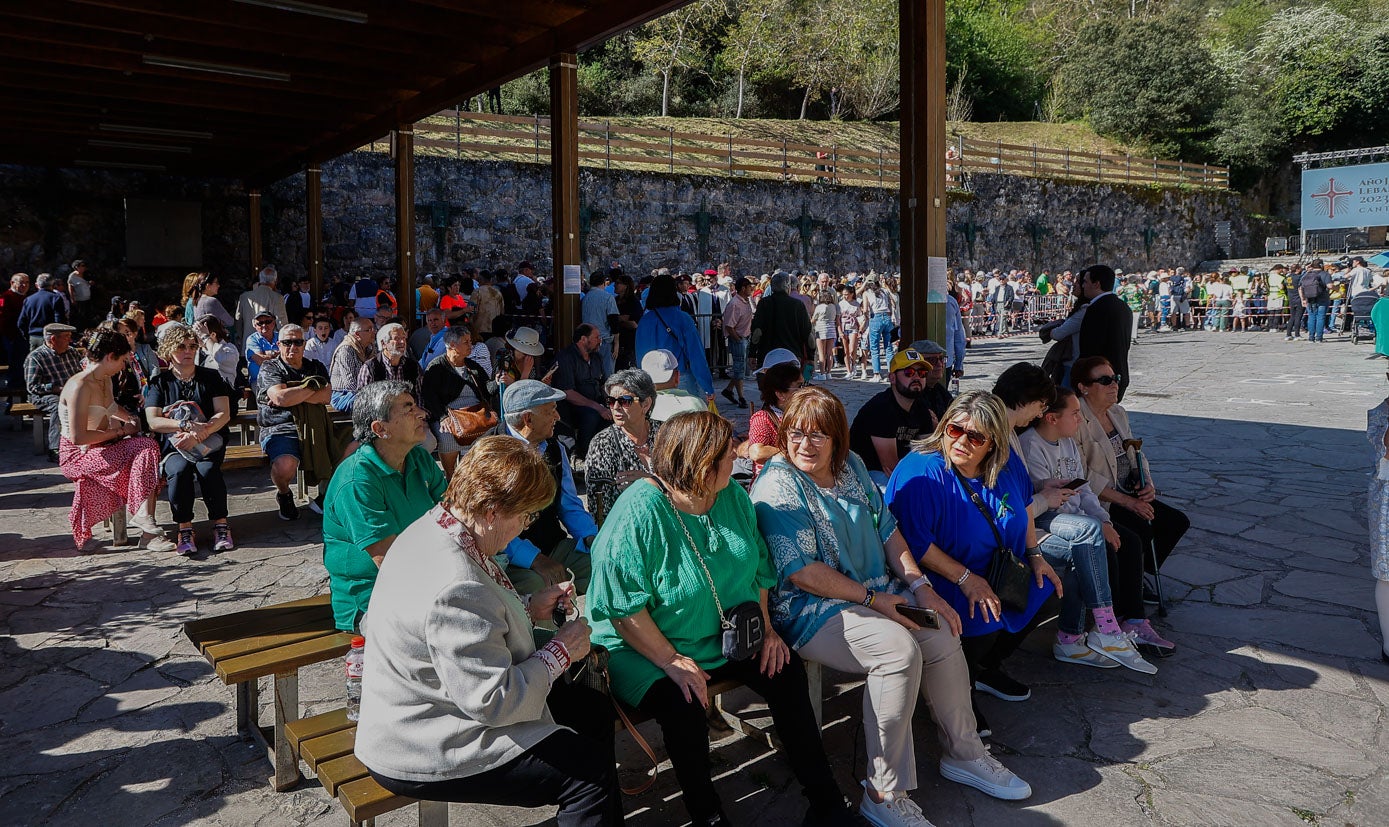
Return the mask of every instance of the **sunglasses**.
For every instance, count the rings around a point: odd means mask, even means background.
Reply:
[[[977,431],[969,430],[955,423],[947,423],[945,430],[946,436],[954,441],[962,437],[967,438],[969,444],[976,448],[985,446],[990,439],[988,435]]]
[[[301,347],[305,345],[305,339],[281,339],[278,344],[283,346],[294,347]]]
[[[606,406],[610,407],[617,405],[624,407],[630,406],[637,401],[636,397],[629,395],[621,396],[607,396],[605,399]]]
[[[924,378],[930,375],[932,368],[905,367],[898,370],[897,373],[901,374],[907,377],[917,377]]]
[[[1115,373],[1111,375],[1106,375],[1094,377],[1090,380],[1090,383],[1108,386],[1120,382],[1121,378],[1120,374]]]

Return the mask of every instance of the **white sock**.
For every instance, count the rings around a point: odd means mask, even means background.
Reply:
[[[1382,637],[1382,650],[1389,654],[1389,581],[1383,580],[1377,580],[1375,594]]]

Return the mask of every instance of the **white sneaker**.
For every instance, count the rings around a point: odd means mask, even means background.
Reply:
[[[1087,646],[1092,650],[1111,659],[1128,668],[1146,674],[1157,674],[1157,668],[1144,659],[1134,646],[1132,633],[1123,633],[1116,635],[1110,635],[1094,631],[1087,636]]]
[[[877,827],[934,827],[925,817],[920,808],[904,791],[886,793],[882,803],[874,802],[866,791],[858,811],[866,820]]]
[[[1058,641],[1053,646],[1053,655],[1056,660],[1065,663],[1071,663],[1105,669],[1117,668],[1121,665],[1118,661],[1091,649],[1086,643],[1086,637],[1082,636],[1080,640],[1073,643],[1064,644]]]
[[[154,519],[152,515],[141,512],[127,518],[129,525],[136,527],[146,534],[151,534],[163,536],[162,531]]]
[[[973,787],[992,797],[1004,800],[1020,800],[1028,798],[1032,793],[1031,786],[1006,768],[995,758],[986,752],[981,758],[970,761],[941,757],[939,765],[940,773],[945,779]]]
[[[161,532],[144,532],[139,542],[139,548],[155,552],[166,552],[173,551],[177,548],[176,544],[168,539]]]

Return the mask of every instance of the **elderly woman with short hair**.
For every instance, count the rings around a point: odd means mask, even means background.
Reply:
[[[428,413],[432,431],[437,440],[439,456],[446,478],[451,478],[459,456],[465,446],[458,441],[464,436],[458,433],[447,412],[480,404],[491,410],[496,407],[496,384],[490,380],[490,360],[485,346],[475,344],[471,332],[463,325],[447,328],[443,333],[444,352],[432,360],[424,372],[421,387],[421,403]]]
[[[570,606],[574,598],[569,584],[551,585],[523,600],[495,558],[555,495],[555,484],[543,457],[520,440],[499,435],[481,438],[463,459],[442,500],[400,533],[398,547],[382,563],[368,621],[371,652],[366,663],[355,753],[378,783],[393,793],[418,799],[537,807],[559,803],[558,824],[613,827],[623,823],[613,750],[612,708],[607,698],[589,688],[561,679],[568,665],[583,660],[590,649],[588,624],[580,617],[564,623],[538,648],[536,628]]]
[[[917,442],[895,469],[884,496],[915,559],[932,577],[933,586],[961,618],[963,647],[975,688],[1007,701],[1026,701],[1031,690],[1002,671],[1002,662],[1017,649],[1030,631],[1049,615],[1041,610],[1054,591],[1061,592],[1060,580],[1038,547],[1035,528],[1027,510],[1034,489],[1023,462],[1009,447],[1009,412],[1002,400],[987,391],[969,391],[955,398],[932,435]],[[1006,607],[987,581],[990,563],[999,546],[1030,567],[1032,578],[1025,605]],[[981,731],[989,729],[977,707],[976,720]]]
[[[821,386],[795,392],[780,423],[779,454],[765,465],[751,493],[761,529],[778,570],[779,584],[772,606],[772,622],[801,656],[846,673],[867,675],[863,704],[868,764],[861,813],[875,824],[894,827],[925,824],[925,816],[908,795],[917,785],[912,720],[918,694],[930,704],[942,745],[941,774],[1003,800],[1027,798],[1032,789],[990,755],[980,740],[971,708],[969,672],[959,643],[960,619],[954,609],[935,592],[930,578],[923,574],[861,458],[850,452],[848,423],[842,402]],[[926,628],[897,611],[904,603],[924,607],[936,612],[937,628]]]
[[[658,425],[649,417],[657,394],[650,375],[640,369],[625,369],[614,374],[604,383],[604,393],[613,418],[613,424],[596,434],[590,444],[586,463],[585,476],[590,509],[600,528],[607,513],[620,494],[632,483],[651,474],[651,454]]]
[[[324,565],[328,572],[336,628],[355,632],[369,603],[381,563],[402,531],[441,500],[447,481],[422,443],[428,431],[424,409],[417,405],[412,384],[389,380],[369,384],[357,393],[353,408],[353,436],[360,446],[337,467],[326,492],[323,521]]]
[[[737,679],[766,700],[788,761],[810,803],[806,824],[850,824],[854,818],[830,770],[810,701],[804,665],[772,629],[767,615],[768,592],[777,579],[747,493],[729,482],[735,456],[730,422],[710,412],[686,412],[667,420],[658,432],[652,451],[653,478],[632,483],[614,504],[594,546],[587,611],[594,624],[594,641],[611,650],[610,670],[613,695],[658,720],[690,817],[696,826],[728,823],[712,779],[707,714],[710,685],[720,680]],[[725,629],[735,632],[739,644],[729,649]],[[766,636],[756,645],[758,623]]]

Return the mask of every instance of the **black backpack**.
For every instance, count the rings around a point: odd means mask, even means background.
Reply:
[[[1326,283],[1322,280],[1322,270],[1312,270],[1304,273],[1301,277],[1299,284],[1299,292],[1305,303],[1309,304],[1319,302],[1325,299],[1327,295]]]

